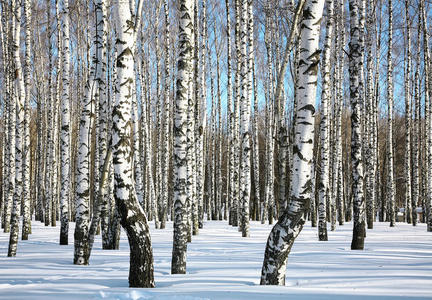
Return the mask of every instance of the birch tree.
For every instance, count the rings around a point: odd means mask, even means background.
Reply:
[[[129,287],[154,287],[153,258],[149,228],[145,214],[138,201],[133,178],[133,166],[131,140],[131,116],[133,91],[135,86],[134,57],[136,42],[137,28],[140,28],[142,1],[140,1],[137,8],[126,0],[116,0],[114,4],[114,21],[116,29],[116,46],[117,56],[116,60],[117,72],[115,99],[115,103],[112,114],[113,119],[112,142],[114,177],[114,195],[122,226],[127,233],[130,249]]]
[[[321,142],[321,162],[320,175],[319,198],[319,205],[318,210],[319,214],[318,233],[320,241],[327,241],[328,239],[327,235],[326,212],[326,205],[330,196],[329,179],[329,118],[330,86],[330,53],[332,45],[333,33],[333,0],[327,0],[326,3],[327,12],[326,27],[326,34],[324,44],[324,49],[322,67],[323,79],[321,101],[322,113],[320,126]]]
[[[193,14],[193,0],[182,0],[179,2],[180,8],[179,35],[179,50],[177,68],[176,95],[174,117],[174,225],[173,248],[171,271],[172,274],[186,274],[187,232],[187,213],[186,209],[187,203],[187,191],[189,182],[187,176],[187,165],[188,161],[187,156],[188,151],[187,144],[188,116],[188,100],[190,93],[190,84],[189,84],[192,68],[192,46],[193,24],[192,18]]]
[[[405,0],[405,16],[406,28],[405,26],[406,34],[405,57],[404,61],[405,65],[404,76],[404,84],[405,106],[405,126],[406,130],[405,139],[405,154],[404,158],[405,180],[405,201],[404,205],[405,209],[405,220],[407,223],[411,223],[411,191],[411,172],[412,174],[411,165],[411,154],[412,150],[411,143],[411,135],[412,131],[411,126],[412,111],[411,106],[411,58],[411,20],[409,10],[410,4],[410,0]]]
[[[295,128],[295,136],[293,148],[293,169],[289,204],[287,208],[271,231],[267,242],[261,276],[261,285],[284,285],[287,259],[295,239],[301,231],[305,222],[304,214],[308,208],[311,200],[311,189],[313,184],[312,171],[313,156],[314,124],[316,85],[318,70],[320,51],[318,47],[320,28],[320,22],[323,12],[324,0],[306,0],[303,10],[303,14],[300,29],[300,47],[298,88],[296,92],[298,101],[297,106]]]

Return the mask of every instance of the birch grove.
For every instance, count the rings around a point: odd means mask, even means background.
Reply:
[[[352,228],[351,250],[362,250],[368,247],[368,236],[377,222],[384,222],[395,231],[402,222],[432,230],[432,148],[431,3],[423,0],[263,0],[157,0],[153,1],[99,0],[0,0],[0,213],[2,230],[9,237],[8,256],[20,256],[20,239],[33,241],[32,226],[37,222],[58,232],[58,244],[73,248],[70,264],[91,265],[92,249],[119,250],[122,233],[127,235],[130,250],[129,287],[156,287],[151,233],[172,230],[171,274],[189,274],[188,243],[200,248],[200,234],[217,222],[227,224],[244,242],[254,237],[256,226],[269,226],[260,281],[260,285],[284,285],[288,257],[295,241],[304,226],[316,227],[318,241],[331,241],[341,228]]]

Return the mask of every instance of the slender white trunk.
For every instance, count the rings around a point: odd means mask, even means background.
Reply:
[[[410,0],[405,0],[405,12],[406,34],[404,64],[405,62],[404,79],[405,110],[405,129],[406,127],[405,140],[404,172],[405,182],[405,201],[404,205],[405,211],[405,220],[407,223],[411,223],[411,201],[412,194],[411,183],[412,179],[411,175],[412,171],[411,166],[411,154],[412,150],[411,143],[411,136],[412,132],[411,125],[412,114],[411,101],[411,40],[411,21],[409,9],[410,5]]]
[[[23,151],[23,197],[22,201],[23,205],[23,219],[22,240],[27,240],[28,236],[31,232],[31,225],[30,180],[30,102],[31,80],[31,32],[30,28],[31,24],[31,0],[25,0],[24,3],[25,27],[25,67],[24,71],[25,89],[24,118],[24,127],[23,132],[24,136]]]
[[[161,220],[160,227],[161,229],[165,228],[167,216],[168,197],[169,193],[168,182],[169,175],[170,153],[169,149],[170,147],[170,132],[169,128],[170,110],[171,104],[169,83],[170,77],[170,33],[169,12],[168,1],[164,0],[165,26],[165,43],[164,48],[165,62],[164,85],[164,118],[165,122],[164,125],[163,148],[164,150],[162,160],[162,191],[161,199],[162,197],[161,205],[162,203],[161,212]]]
[[[395,226],[396,218],[395,188],[394,175],[393,147],[393,101],[394,103],[393,94],[393,60],[392,56],[393,20],[393,7],[392,0],[388,0],[389,17],[388,18],[389,25],[388,38],[388,45],[387,68],[387,89],[388,111],[388,122],[387,145],[388,147],[387,152],[388,170],[387,177],[388,175],[387,184],[387,192],[389,209],[390,225],[391,227]]]
[[[250,147],[250,139],[251,135],[250,128],[250,94],[248,91],[251,84],[250,80],[248,78],[247,47],[247,14],[249,5],[248,0],[242,0],[239,8],[241,13],[240,22],[240,33],[241,45],[240,68],[241,89],[240,108],[240,125],[241,147],[240,179],[241,213],[241,221],[242,237],[249,237],[249,206],[251,186],[250,185],[251,180],[250,159],[251,150]]]
[[[329,166],[329,149],[330,143],[329,128],[330,124],[329,115],[329,104],[331,99],[330,88],[330,52],[332,47],[333,31],[333,12],[334,0],[326,0],[327,15],[326,24],[326,34],[324,44],[324,49],[322,65],[322,83],[321,106],[322,111],[321,114],[320,133],[321,139],[321,160],[320,177],[318,213],[319,213],[318,233],[320,241],[327,241],[328,239],[327,235],[326,212],[326,205],[330,196],[329,179],[329,175],[330,171]]]
[[[350,98],[352,110],[351,121],[351,157],[353,166],[352,171],[353,214],[354,218],[353,238],[352,240],[351,249],[358,249],[362,250],[364,246],[365,229],[364,210],[363,177],[362,144],[361,112],[362,100],[362,89],[361,74],[363,66],[362,55],[363,50],[362,37],[362,29],[359,25],[359,17],[362,13],[359,7],[357,0],[350,0],[349,4],[350,12],[350,35],[351,39],[349,45],[349,63],[350,85]]]
[[[24,113],[25,87],[23,75],[23,71],[21,66],[20,53],[21,13],[22,6],[13,0],[11,4],[12,10],[12,32],[13,36],[12,41],[12,49],[14,68],[14,77],[13,86],[15,91],[14,96],[15,101],[13,101],[12,105],[16,105],[16,121],[11,118],[10,123],[12,126],[12,131],[16,131],[14,134],[10,134],[11,138],[15,135],[15,160],[12,160],[12,156],[10,157],[11,162],[15,162],[15,166],[11,165],[11,170],[14,169],[15,177],[15,182],[9,185],[11,196],[13,191],[13,204],[11,216],[10,233],[8,256],[16,256],[19,232],[19,219],[21,211],[22,191],[23,185],[22,187],[23,174],[22,170],[23,146],[23,131]]]
[[[425,179],[426,181],[426,195],[425,200],[426,214],[427,231],[432,233],[432,172],[431,168],[432,158],[432,126],[431,121],[432,115],[432,111],[430,102],[432,97],[432,76],[430,75],[431,67],[429,44],[428,28],[426,11],[424,2],[421,2],[420,6],[420,10],[422,17],[423,42],[424,52],[425,86],[425,106],[429,110],[425,112],[426,124],[426,155],[427,175]]]

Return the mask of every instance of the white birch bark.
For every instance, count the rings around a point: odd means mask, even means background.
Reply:
[[[175,107],[174,118],[174,212],[174,222],[173,251],[171,269],[171,274],[186,274],[187,232],[187,206],[188,174],[187,170],[188,166],[188,147],[187,135],[188,125],[188,100],[190,93],[190,79],[192,67],[192,46],[193,24],[192,18],[193,14],[193,0],[180,0],[180,7],[179,36],[179,49]]]
[[[207,90],[206,79],[207,71],[206,67],[207,59],[206,53],[207,45],[207,33],[206,4],[206,0],[202,0],[201,27],[201,37],[200,52],[199,56],[201,59],[200,63],[202,70],[200,73],[200,96],[197,102],[196,116],[197,120],[196,125],[198,127],[197,146],[196,150],[197,152],[197,196],[199,220],[199,227],[203,228],[204,212],[205,175],[206,177],[205,168],[205,136],[207,121],[207,105],[206,107]]]
[[[352,171],[353,214],[354,223],[353,232],[353,236],[351,249],[357,249],[362,250],[364,246],[365,229],[364,210],[363,177],[362,144],[361,112],[362,100],[361,90],[362,92],[361,71],[363,66],[362,55],[363,49],[362,38],[363,30],[360,26],[359,15],[362,15],[362,13],[357,0],[349,0],[350,18],[350,30],[349,57],[350,97],[352,113],[351,114],[351,158],[353,166]]]
[[[53,128],[52,150],[50,154],[52,155],[52,199],[51,197],[52,207],[51,226],[54,227],[56,226],[57,217],[59,208],[59,171],[59,106],[61,94],[60,85],[62,70],[62,40],[60,20],[59,1],[55,1],[56,17],[57,41],[57,51],[56,74],[55,85],[53,93],[53,121],[52,130]]]
[[[228,194],[229,217],[229,225],[233,225],[233,211],[232,206],[234,191],[235,182],[234,181],[234,173],[235,167],[234,158],[235,160],[234,137],[235,133],[234,132],[234,109],[232,105],[233,103],[232,78],[232,56],[231,52],[232,50],[231,17],[230,0],[225,0],[226,23],[227,33],[227,112],[229,128],[228,134],[229,146],[228,177],[228,189],[227,196]]]
[[[319,241],[328,241],[326,218],[326,205],[330,196],[329,179],[330,168],[329,167],[329,149],[330,143],[329,128],[330,124],[329,115],[329,104],[331,99],[330,88],[330,52],[332,47],[333,31],[333,12],[334,0],[326,0],[327,15],[326,24],[326,32],[324,44],[324,48],[322,66],[322,76],[321,113],[320,133],[321,141],[321,162],[320,175],[319,198],[318,215],[319,213],[318,231]]]
[[[237,61],[236,67],[235,78],[235,89],[233,121],[233,142],[234,152],[233,150],[234,171],[232,175],[232,226],[238,226],[240,222],[239,209],[239,170],[240,160],[239,123],[240,101],[240,68],[241,64],[239,63],[240,53],[240,0],[234,0],[235,4],[235,49]]]
[[[267,86],[266,109],[266,133],[267,137],[266,148],[266,176],[265,191],[263,207],[263,214],[261,218],[261,222],[263,225],[267,219],[269,224],[273,224],[275,212],[274,197],[274,114],[274,101],[273,94],[274,96],[273,78],[272,71],[273,73],[272,62],[273,60],[271,42],[270,44],[271,24],[270,18],[268,17],[268,23],[269,28],[266,31],[267,64],[268,82]]]
[[[249,237],[249,206],[251,186],[250,154],[251,156],[250,139],[251,135],[250,128],[250,93],[248,93],[248,86],[252,85],[248,77],[247,48],[247,16],[249,3],[248,0],[241,0],[241,8],[239,7],[241,13],[240,22],[241,55],[240,66],[241,91],[240,106],[240,125],[241,147],[240,180],[241,226],[243,237]]]
[[[372,40],[374,36],[373,30],[375,22],[373,4],[371,0],[368,0],[367,11],[367,23],[366,27],[367,31],[366,38],[366,47],[367,57],[366,64],[367,76],[366,80],[367,87],[366,85],[365,118],[365,130],[367,133],[366,165],[366,175],[365,179],[366,183],[366,216],[368,229],[373,229],[373,224],[375,217],[375,186],[376,166],[373,155],[374,151],[374,103],[373,74]]]
[[[411,183],[412,179],[411,175],[412,171],[411,166],[411,155],[412,151],[411,142],[411,136],[412,132],[411,125],[412,116],[411,99],[411,28],[411,21],[409,9],[410,7],[410,0],[405,0],[405,29],[406,38],[405,43],[404,76],[404,84],[405,106],[405,126],[406,130],[405,137],[405,152],[404,161],[405,201],[404,205],[405,211],[405,220],[407,223],[411,223],[411,201],[412,194]]]
[[[170,33],[169,12],[168,1],[164,0],[165,28],[165,37],[164,35],[165,42],[164,49],[165,61],[164,84],[164,117],[165,121],[164,126],[163,147],[164,151],[162,157],[162,187],[161,196],[162,200],[160,227],[162,229],[164,229],[166,225],[167,214],[168,198],[169,193],[168,184],[169,173],[170,155],[169,157],[170,137],[169,124],[171,104],[169,83],[170,77]]]
[[[71,139],[70,134],[70,99],[69,93],[70,79],[69,75],[70,69],[70,44],[69,21],[69,4],[68,0],[63,0],[63,18],[62,35],[64,40],[63,43],[63,90],[61,102],[61,135],[60,140],[61,162],[61,191],[60,198],[61,214],[60,245],[68,245],[69,217],[69,205],[70,189],[71,185],[70,181],[71,167],[70,161],[71,157],[70,144]]]
[[[393,94],[393,59],[392,55],[393,41],[393,7],[392,0],[388,0],[388,8],[389,12],[388,21],[389,25],[388,38],[388,45],[387,68],[387,91],[388,111],[388,115],[387,152],[388,170],[387,177],[387,195],[388,199],[389,211],[390,227],[395,226],[396,218],[395,188],[394,175],[393,143],[393,101],[394,103]]]
[[[16,124],[11,117],[12,130],[15,130],[15,166],[10,167],[15,169],[15,182],[9,185],[10,191],[13,195],[13,203],[11,215],[10,234],[8,256],[16,256],[19,232],[19,221],[21,210],[22,195],[23,187],[22,183],[23,177],[22,167],[23,149],[23,131],[24,113],[25,87],[20,57],[20,44],[21,22],[21,12],[22,8],[20,4],[12,0],[11,4],[12,14],[12,32],[13,36],[12,41],[12,51],[14,72],[12,73],[14,76],[13,84],[15,91],[14,95],[15,99],[14,103],[12,105],[16,104]],[[10,134],[12,139],[13,134]]]
[[[116,0],[114,4],[114,21],[116,28],[116,46],[117,56],[116,60],[117,72],[115,103],[112,114],[113,118],[112,144],[114,175],[114,196],[120,217],[120,223],[127,233],[130,249],[129,287],[154,287],[153,262],[153,257],[149,229],[145,214],[138,201],[133,178],[133,168],[131,139],[131,125],[132,119],[131,115],[133,91],[135,86],[134,58],[137,29],[140,25],[142,0],[135,11],[128,0]]]
[[[25,25],[25,65],[24,69],[25,91],[24,114],[23,136],[23,192],[22,199],[23,207],[22,212],[23,216],[22,235],[22,240],[28,240],[28,236],[31,232],[31,226],[30,179],[30,125],[30,102],[31,80],[31,6],[31,0],[25,0],[23,4],[24,5]]]
[[[97,146],[95,149],[95,159],[94,163],[95,171],[93,184],[95,188],[93,206],[93,215],[88,235],[89,245],[88,257],[90,255],[93,245],[95,235],[98,230],[99,224],[103,227],[101,231],[107,231],[107,225],[105,221],[101,222],[102,218],[106,218],[107,210],[108,195],[106,191],[108,188],[108,175],[105,174],[109,168],[111,161],[105,161],[108,157],[108,146],[107,142],[108,134],[108,126],[107,119],[109,111],[109,105],[107,99],[106,72],[107,30],[108,25],[106,11],[106,2],[103,0],[98,0],[94,3],[96,15],[96,28],[94,40],[95,48],[95,52],[93,57],[93,61],[95,70],[95,92],[94,96],[95,124],[95,139],[97,142]],[[136,101],[134,93],[134,101]]]
[[[418,204],[419,198],[419,159],[420,125],[420,80],[419,76],[420,72],[420,44],[419,40],[421,36],[421,26],[419,25],[417,35],[417,47],[416,60],[417,64],[414,76],[414,99],[415,107],[414,117],[413,136],[413,151],[412,158],[413,164],[413,168],[412,201],[412,225],[416,227],[418,220],[416,209]],[[419,13],[419,23],[417,24],[421,24],[421,17]]]
[[[92,71],[86,83],[85,94],[81,101],[82,110],[81,112],[79,130],[78,151],[78,155],[76,167],[76,181],[75,216],[74,249],[74,264],[83,265],[87,265],[89,256],[89,243],[88,239],[90,216],[90,173],[91,139],[93,95],[94,81],[94,75]]]
[[[420,6],[420,10],[422,17],[423,42],[424,52],[425,86],[425,108],[428,108],[427,113],[425,110],[426,125],[425,123],[426,147],[426,161],[427,167],[426,171],[427,175],[425,178],[426,182],[426,191],[425,204],[426,212],[425,221],[427,224],[427,231],[432,233],[432,172],[431,168],[432,158],[432,125],[431,121],[432,117],[432,111],[430,102],[432,95],[432,78],[430,74],[431,67],[429,44],[429,40],[427,18],[425,6],[425,2],[421,2]]]
[[[298,87],[296,92],[298,98],[295,128],[295,136],[293,148],[293,170],[289,205],[272,230],[267,242],[261,276],[261,285],[284,285],[287,260],[288,255],[295,240],[305,223],[304,214],[309,207],[309,203],[311,199],[311,190],[313,183],[312,174],[315,106],[316,86],[320,52],[318,46],[319,40],[320,24],[319,20],[322,18],[324,1],[307,0],[303,10],[303,17],[300,29],[300,51]]]
[[[2,67],[3,74],[5,74],[4,83],[4,92],[6,97],[4,104],[3,116],[4,116],[2,125],[4,129],[4,133],[2,137],[2,147],[3,145],[2,154],[2,178],[1,211],[1,227],[5,229],[5,224],[8,207],[8,192],[9,194],[8,185],[9,180],[8,175],[10,168],[9,160],[4,158],[9,157],[10,142],[9,139],[9,114],[10,100],[6,100],[7,99],[11,99],[10,94],[10,83],[9,68],[8,64],[4,63],[3,62]],[[8,11],[5,6],[2,5],[2,11],[0,23],[1,43],[2,56],[1,57],[4,62],[9,61],[8,31],[8,24],[7,19]],[[10,212],[9,214],[9,222],[10,220]]]

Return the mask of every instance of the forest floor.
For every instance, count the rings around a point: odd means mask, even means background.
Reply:
[[[9,234],[0,233],[0,299],[6,299],[151,299],[324,299],[421,299],[432,299],[432,233],[427,233],[425,223],[415,226],[399,223],[391,229],[387,223],[375,223],[375,229],[367,231],[364,251],[350,251],[352,224],[346,224],[329,233],[329,242],[318,242],[316,228],[311,228],[309,224],[304,228],[294,245],[288,261],[286,286],[260,286],[259,282],[265,244],[271,226],[251,222],[251,238],[242,238],[239,232],[224,221],[207,221],[204,227],[188,246],[187,275],[170,275],[172,243],[172,223],[168,223],[166,230],[156,230],[151,222],[156,289],[128,289],[129,249],[126,235],[122,233],[120,250],[101,250],[100,235],[96,240],[89,266],[73,266],[73,222],[70,227],[69,246],[58,246],[59,227],[46,227],[38,222],[33,222],[33,233],[28,241],[19,241],[17,258],[6,258]]]

